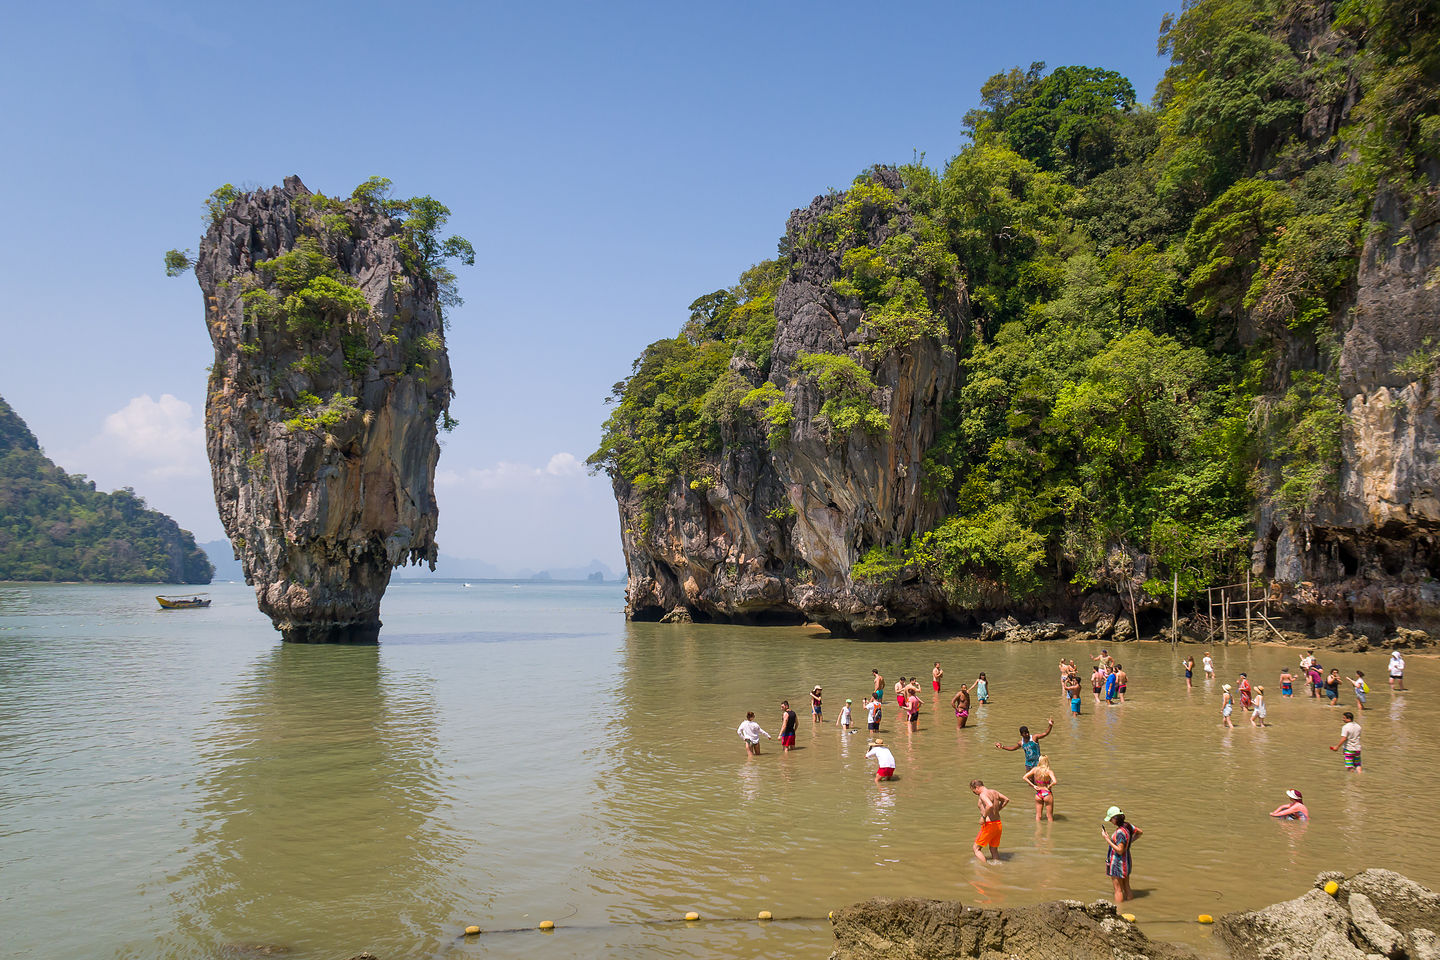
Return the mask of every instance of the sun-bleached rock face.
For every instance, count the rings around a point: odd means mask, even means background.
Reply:
[[[1430,628],[1440,625],[1440,387],[1440,370],[1424,371],[1426,356],[1440,357],[1440,223],[1414,223],[1394,196],[1381,192],[1361,258],[1353,307],[1342,315],[1339,377],[1345,414],[1338,492],[1309,521],[1275,519],[1271,504],[1259,504],[1255,572],[1276,582],[1289,607],[1325,629],[1342,623],[1381,633],[1397,624]]]
[[[436,286],[415,263],[397,220],[360,201],[318,203],[298,178],[291,177],[280,187],[239,195],[216,217],[203,239],[194,268],[205,298],[206,321],[215,352],[206,405],[207,446],[219,514],[259,604],[287,640],[302,642],[370,642],[378,637],[380,603],[394,567],[410,562],[435,562],[437,513],[432,484],[438,457],[437,420],[447,411],[452,389]],[[304,324],[266,310],[265,294],[283,302],[286,290],[266,262],[299,249],[303,240],[332,266],[337,283],[363,296],[364,307],[343,290],[339,303],[321,300]]]
[[[946,504],[922,490],[923,459],[936,437],[944,401],[953,394],[959,374],[954,354],[970,312],[963,293],[939,307],[947,328],[942,338],[926,337],[877,358],[867,350],[861,305],[833,291],[844,250],[799,242],[841,199],[824,195],[789,218],[786,244],[795,251],[775,302],[777,325],[770,380],[793,406],[793,422],[783,451],[772,452],[760,429],[732,425],[722,453],[709,465],[714,484],[692,487],[679,481],[670,485],[662,509],[648,512],[639,492],[619,476],[614,480],[629,575],[627,613],[632,619],[655,620],[672,614],[744,623],[815,621],[842,635],[939,624],[947,608],[938,586],[912,578],[879,585],[854,581],[850,570],[871,543],[900,543],[912,534],[930,529],[944,517]],[[837,437],[816,420],[824,400],[813,378],[796,375],[800,354],[848,355],[874,376],[879,410],[888,418],[889,432],[880,434],[857,428]],[[906,224],[903,212],[897,221],[871,227],[872,245]],[[730,368],[757,387],[762,382],[758,371],[737,358]]]

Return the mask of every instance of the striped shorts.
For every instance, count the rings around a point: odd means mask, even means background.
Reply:
[[[1352,752],[1344,750],[1343,755],[1346,769],[1355,769],[1361,767],[1361,753],[1358,751]]]

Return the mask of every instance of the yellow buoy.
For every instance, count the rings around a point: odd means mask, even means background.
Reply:
[[[1339,884],[1333,880],[1326,883],[1323,888],[1325,893],[1334,896],[1339,892]]]
[[[773,915],[772,915],[771,911],[760,911],[758,914],[757,919],[762,920],[771,920]]]
[[[698,912],[690,911],[685,914],[684,919],[688,921],[695,921],[699,919],[699,915]]]
[[[1129,922],[1133,923],[1136,921],[1136,917],[1134,914],[1126,913],[1121,914],[1122,918]]]
[[[1214,920],[1213,916],[1206,914],[1200,914],[1197,919],[1200,924],[1213,924]]]
[[[555,926],[554,921],[546,920],[540,922],[539,929],[544,930],[553,930]]]
[[[472,935],[477,935],[481,933],[481,928],[477,925],[470,925],[465,928],[465,935],[469,936]]]

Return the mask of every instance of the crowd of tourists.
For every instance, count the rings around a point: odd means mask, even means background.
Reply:
[[[1364,711],[1370,689],[1362,669],[1343,677],[1339,668],[1326,669],[1311,649],[1299,661],[1298,672],[1283,668],[1278,679],[1281,698],[1294,698],[1298,691],[1331,707],[1339,707],[1342,687],[1353,696],[1356,712],[1343,710],[1339,741],[1329,750],[1341,752],[1346,770],[1361,773],[1361,726],[1355,717]],[[1038,743],[1054,730],[1052,717],[1043,732],[1032,734],[1027,725],[1019,727],[1019,739],[1012,744],[994,743],[997,749],[1023,752],[1025,771],[1023,779],[1034,790],[1035,820],[1054,821],[1054,790],[1059,780]],[[1131,846],[1143,834],[1116,805],[1104,813],[1105,863],[1117,906],[1130,899]],[[886,707],[887,680],[874,668],[860,707],[868,736],[866,759],[875,761],[874,781],[880,785],[896,778],[895,755],[878,734]],[[1001,813],[1011,799],[976,778],[969,783],[980,814],[980,826],[972,845],[973,855],[980,863],[996,863],[1002,832]],[[1265,687],[1241,672],[1234,682],[1220,685],[1221,726],[1232,729],[1237,705],[1253,727],[1268,726]],[[1089,667],[1094,706],[1125,704],[1129,676],[1107,649],[1101,649]],[[991,701],[987,674],[981,671],[973,682],[961,685],[948,701],[959,729],[965,729],[974,709]],[[893,684],[893,698],[900,722],[915,731],[924,702],[918,677],[901,677]],[[1059,660],[1061,689],[1072,715],[1082,714],[1082,670],[1074,659]],[[800,719],[788,700],[782,701],[779,733],[782,750],[794,750]],[[1308,820],[1310,815],[1300,790],[1288,789],[1285,801],[1268,815],[1281,819]],[[774,739],[749,712],[737,731],[750,755],[760,754],[760,738]],[[845,699],[834,722],[846,736],[859,728],[853,698]],[[1391,652],[1388,671],[1391,690],[1404,691],[1404,658],[1398,649]],[[817,684],[810,693],[812,723],[824,723],[823,688]],[[1208,687],[1216,680],[1214,657],[1209,650],[1201,657],[1201,674]],[[931,692],[937,704],[941,701],[944,671],[937,660],[932,669]],[[1188,655],[1183,662],[1186,689],[1193,689],[1197,661]]]

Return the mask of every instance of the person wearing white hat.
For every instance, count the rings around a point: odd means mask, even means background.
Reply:
[[[1132,866],[1130,846],[1143,834],[1139,827],[1127,822],[1125,815],[1118,806],[1112,806],[1106,811],[1105,821],[1116,828],[1112,836],[1103,826],[1101,832],[1107,843],[1106,873],[1112,879],[1114,902],[1117,907],[1126,900],[1134,899],[1129,883]]]
[[[885,747],[883,739],[877,738],[869,743],[870,748],[866,755],[867,759],[874,758],[878,765],[875,777],[876,784],[893,779],[895,770],[895,760],[892,752]]]
[[[1234,706],[1231,691],[1232,687],[1229,683],[1222,685],[1222,715],[1225,726],[1233,729],[1232,715]]]
[[[1388,666],[1391,690],[1404,691],[1403,678],[1405,661],[1398,647],[1392,649]]]
[[[1282,804],[1269,814],[1269,816],[1291,820],[1308,820],[1308,810],[1303,801],[1301,791],[1289,788],[1285,793],[1289,802]]]
[[[813,687],[811,692],[812,710],[812,722],[817,723],[822,722],[822,687],[818,684]]]

